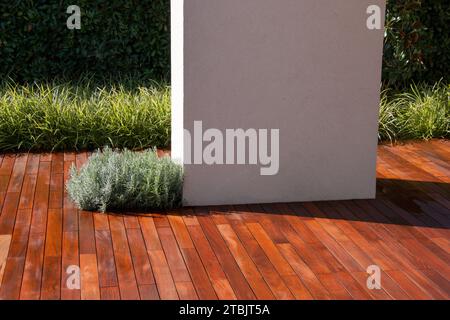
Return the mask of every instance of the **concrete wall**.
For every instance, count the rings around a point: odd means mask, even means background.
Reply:
[[[231,128],[279,129],[279,173],[272,176],[261,176],[259,165],[185,165],[184,201],[186,205],[198,205],[373,198],[375,194],[375,178],[378,112],[381,75],[383,30],[369,30],[366,25],[368,5],[379,5],[384,16],[385,0],[172,0],[172,54],[173,120],[172,147],[173,157],[183,162],[183,127],[193,132],[193,121],[202,120],[204,129],[216,128],[224,131]]]

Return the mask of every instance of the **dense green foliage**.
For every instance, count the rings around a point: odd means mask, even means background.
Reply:
[[[420,85],[420,86],[413,85],[409,90],[401,93],[392,93],[388,90],[382,93],[379,124],[379,140],[386,140],[426,139],[435,138],[450,138],[450,85],[446,85],[439,83],[433,86]]]
[[[170,0],[80,0],[76,3],[81,9],[81,30],[67,30],[66,21],[70,15],[66,13],[67,7],[74,3],[68,0],[55,1],[35,0],[0,1],[0,76],[4,77],[9,76],[18,82],[51,79],[58,77],[77,79],[82,74],[89,73],[101,77],[118,74],[127,75],[131,74],[140,78],[168,79],[170,67]],[[448,67],[450,63],[450,0],[388,0],[384,54],[383,79],[385,86],[408,87],[412,81],[434,83],[443,78],[448,82]]]
[[[67,150],[92,149],[109,145],[116,148],[170,147],[170,88],[149,82],[148,79],[168,79],[170,64],[170,34],[169,0],[80,0],[76,3],[81,9],[81,30],[70,30],[66,27],[67,7],[75,3],[65,0],[57,1],[35,0],[0,1],[0,126],[0,150]],[[450,0],[388,0],[383,65],[383,84],[388,90],[383,93],[380,120],[380,139],[394,139],[448,137],[449,108],[447,87],[450,62]],[[407,91],[411,83],[425,84]],[[429,88],[441,79],[440,85]]]
[[[0,75],[3,79],[8,76],[17,81],[47,80],[56,77],[76,79],[82,74],[89,73],[99,77],[112,74],[137,75],[142,78],[167,79],[170,65],[170,31],[169,0],[77,0],[76,2],[67,0],[56,1],[38,0],[2,0],[0,4]],[[81,8],[81,30],[68,30],[66,22],[70,15],[66,13],[67,7],[74,4]]]
[[[413,82],[425,82],[429,84],[433,84],[443,78],[445,82],[449,83],[450,49],[450,0],[388,0],[386,20],[386,33],[384,51],[383,80],[386,87],[408,87]]]
[[[70,179],[67,184],[67,189],[71,199],[83,210],[98,210],[103,211],[121,209],[149,209],[154,208],[165,209],[180,206],[181,200],[183,175],[182,166],[175,163],[168,157],[159,158],[156,152],[152,150],[137,152],[126,150],[119,152],[108,148],[93,154],[85,165],[79,170],[72,166]]]
[[[122,79],[120,86],[110,82],[98,87],[85,78],[77,82],[19,85],[10,82],[0,86],[0,150],[38,150],[68,150],[91,149],[108,145],[115,148],[141,148],[156,147],[165,148],[170,146],[170,88],[153,83],[142,87],[135,85],[133,79]]]

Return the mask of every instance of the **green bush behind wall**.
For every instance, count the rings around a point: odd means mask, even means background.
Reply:
[[[129,74],[156,79],[168,79],[170,67],[170,0],[1,0],[0,5],[0,77],[4,78],[8,76],[19,82],[46,79],[52,79],[57,76],[76,80],[82,73],[90,73],[100,77],[121,74]],[[409,87],[411,81],[433,83],[444,77],[444,82],[448,82],[448,67],[450,63],[450,0],[388,0],[383,70],[383,83],[390,87]],[[67,30],[66,21],[69,16],[66,12],[67,7],[73,3],[81,7],[81,30]]]
[[[108,76],[136,74],[145,78],[160,79],[168,78],[170,67],[170,0],[13,0],[1,0],[0,5],[0,75],[3,79],[8,76],[19,82],[50,79],[57,77],[76,79],[82,74],[89,73],[101,77]],[[75,4],[81,8],[81,30],[69,30],[65,24],[70,14],[66,13],[67,7]]]
[[[449,83],[450,49],[450,0],[388,0],[387,4],[386,27],[383,66],[383,83],[389,87],[408,87],[411,82],[424,82],[432,84],[443,78],[445,82]]]

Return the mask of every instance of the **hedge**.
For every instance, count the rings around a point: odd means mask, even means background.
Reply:
[[[101,77],[122,74],[131,74],[154,79],[168,79],[170,68],[170,0],[79,0],[75,1],[63,0],[9,0],[0,2],[0,75],[3,79],[8,76],[19,82],[43,79],[53,79],[56,75],[76,80],[82,73],[91,73]],[[442,78],[447,82],[450,59],[450,31],[450,0],[388,0],[384,52],[383,81],[386,86],[407,87],[411,81],[433,83]],[[81,9],[81,30],[67,30],[66,21],[69,16],[66,12],[68,5],[77,4]]]
[[[9,0],[0,2],[0,75],[3,79],[8,76],[16,81],[30,81],[60,77],[76,79],[82,74],[88,73],[103,76],[137,74],[145,78],[159,79],[168,77],[170,65],[170,0],[60,0]],[[66,12],[68,7],[75,4],[81,8],[81,30],[69,30],[65,24],[70,15]]]
[[[450,0],[388,0],[386,20],[386,33],[384,51],[383,81],[386,86],[393,87],[409,87],[410,82],[425,82],[431,84],[437,82],[442,78],[448,83],[450,60]]]

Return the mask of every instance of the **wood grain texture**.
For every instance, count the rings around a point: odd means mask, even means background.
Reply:
[[[130,299],[154,300],[161,299],[350,299],[365,300],[450,299],[450,163],[450,141],[434,141],[378,147],[377,198],[373,200],[356,200],[184,208],[165,212],[132,213],[101,213],[78,210],[64,188],[72,164],[80,167],[87,161],[89,153],[15,154],[0,154],[0,299],[100,299],[107,300]],[[367,268],[374,265],[381,269],[381,289],[373,290],[367,287]],[[74,286],[77,273],[81,287]]]
[[[6,261],[8,256],[9,249],[11,241],[11,236],[9,235],[0,235],[0,287],[1,285],[6,265]]]

